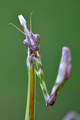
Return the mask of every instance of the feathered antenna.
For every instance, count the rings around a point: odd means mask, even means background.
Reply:
[[[20,32],[25,35],[25,34],[18,26],[13,23],[10,23],[8,24],[15,28]]]
[[[32,11],[30,14],[30,32],[32,32]]]

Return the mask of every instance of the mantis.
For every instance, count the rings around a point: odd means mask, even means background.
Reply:
[[[49,95],[47,88],[44,77],[44,72],[42,63],[40,53],[40,35],[36,33],[35,35],[32,31],[32,27],[31,16],[30,19],[30,26],[28,29],[27,22],[23,16],[22,15],[18,15],[18,18],[21,25],[23,29],[23,31],[19,30],[20,31],[25,35],[25,38],[23,42],[24,46],[28,49],[27,52],[27,57],[26,62],[28,69],[28,82],[27,99],[27,103],[25,116],[25,120],[35,120],[35,101],[36,85],[36,78],[39,78],[39,81],[40,85],[44,98],[46,105],[47,106],[51,106],[55,104],[57,97],[58,96],[66,81],[70,78],[71,74],[71,70],[72,66],[71,61],[71,52],[69,48],[67,47],[63,47],[62,50],[62,54],[61,58],[58,72],[57,77],[55,83],[52,88],[51,92]]]

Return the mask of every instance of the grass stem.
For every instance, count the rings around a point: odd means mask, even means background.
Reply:
[[[35,98],[36,84],[36,80],[34,79],[36,79],[35,75],[34,66],[32,65],[31,64],[28,68],[28,88],[27,99],[27,103],[25,116],[25,120],[35,120]]]

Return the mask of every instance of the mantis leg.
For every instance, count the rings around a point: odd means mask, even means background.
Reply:
[[[56,99],[64,85],[65,82],[70,78],[71,72],[71,58],[70,49],[66,47],[63,47],[62,50],[62,55],[59,67],[57,78],[54,85],[53,86],[52,90],[51,91],[50,96],[48,93],[47,87],[44,79],[44,75],[43,68],[40,57],[39,58],[39,59],[34,60],[34,65],[36,74],[39,79],[41,89],[43,93],[44,98],[47,106],[49,105],[53,105],[55,103]]]

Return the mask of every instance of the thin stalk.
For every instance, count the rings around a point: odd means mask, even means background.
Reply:
[[[33,64],[32,66],[31,64],[28,68],[28,88],[27,99],[27,103],[25,116],[25,120],[35,120],[35,98],[36,84],[36,78],[34,68]]]

